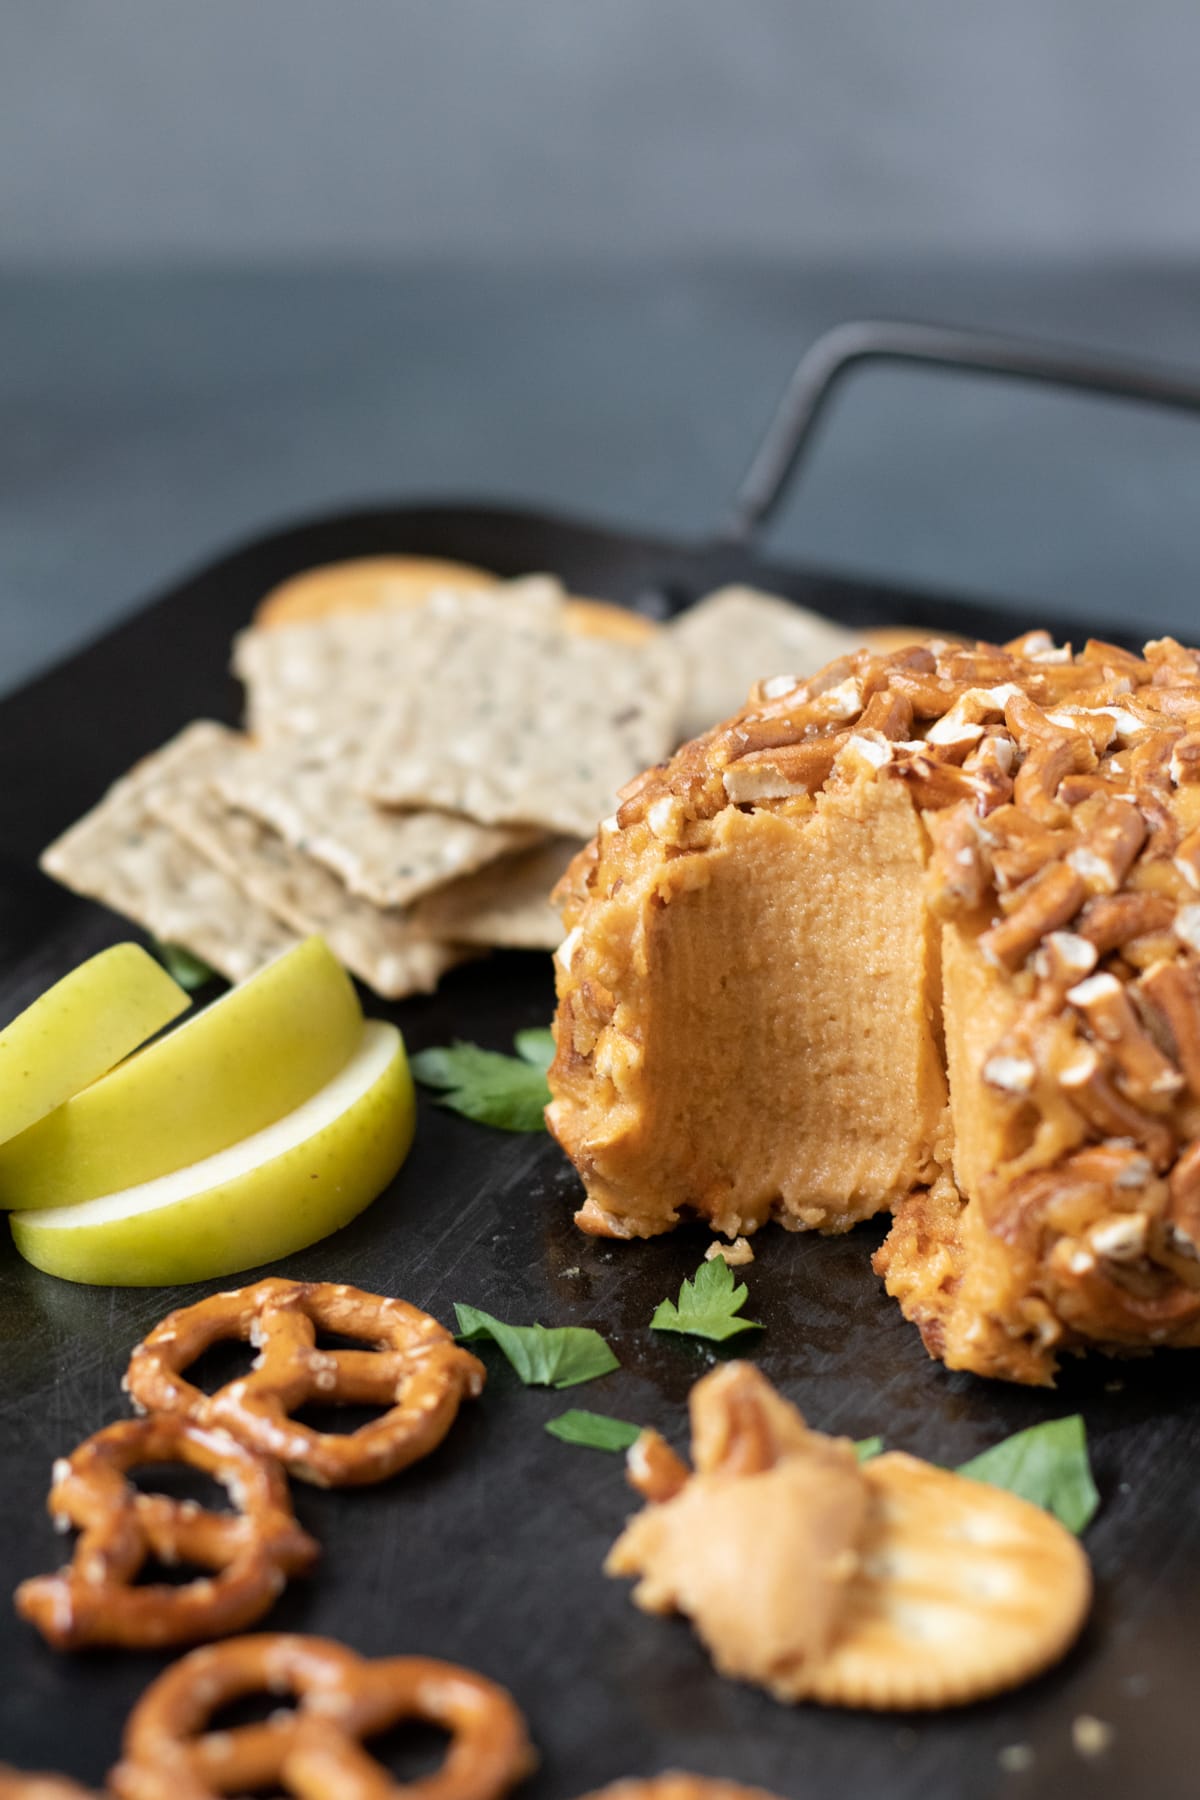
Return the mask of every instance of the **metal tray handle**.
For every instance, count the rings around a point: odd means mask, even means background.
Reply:
[[[849,321],[820,336],[803,355],[740,486],[721,537],[728,542],[748,544],[777,509],[811,441],[833,391],[849,371],[866,362],[891,361],[1020,379],[1090,394],[1191,412],[1200,412],[1200,377],[1160,366],[1132,362],[970,330],[896,321]]]

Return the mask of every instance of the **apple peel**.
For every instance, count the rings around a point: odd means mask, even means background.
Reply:
[[[16,1137],[108,1072],[190,1006],[189,996],[154,958],[139,945],[127,941],[93,955],[45,991],[0,1032],[0,1144]]]
[[[65,1207],[123,1190],[203,1160],[283,1118],[324,1087],[346,1064],[359,1042],[363,1014],[353,984],[322,938],[308,938],[65,1102],[0,1148],[0,1208]]]
[[[14,1213],[10,1223],[20,1254],[45,1273],[92,1285],[148,1286],[194,1282],[271,1262],[317,1241],[348,1223],[384,1190],[405,1159],[415,1128],[415,1099],[402,1039],[395,1025],[375,1021],[364,1024],[357,1051],[327,1085],[281,1120],[195,1164],[133,1187],[71,1206]]]

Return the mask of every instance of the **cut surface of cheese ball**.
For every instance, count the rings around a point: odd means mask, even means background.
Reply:
[[[1062,1350],[1200,1343],[1200,655],[1164,639],[1138,656],[1093,640],[1076,656],[1033,632],[1005,647],[942,645],[846,656],[809,681],[764,681],[741,713],[636,782],[560,886],[567,935],[557,957],[559,1007],[548,1122],[586,1182],[582,1228],[615,1236],[650,1235],[696,1214],[730,1237],[769,1221],[836,1232],[887,1206],[897,1218],[876,1265],[933,1352],[951,1365],[1028,1382],[1049,1382]]]
[[[0,1144],[18,1135],[121,1062],[190,1005],[189,996],[141,946],[124,942],[97,953],[58,981],[0,1031]]]
[[[11,1222],[15,1244],[24,1257],[44,1272],[86,1284],[144,1286],[196,1281],[232,1273],[281,1257],[315,1242],[349,1222],[383,1190],[402,1164],[414,1132],[415,1102],[402,1039],[393,1024],[369,1022],[362,1026],[357,1050],[324,1087],[283,1118],[205,1160],[134,1187],[75,1205],[14,1214]]]
[[[358,1044],[363,1017],[352,983],[321,938],[307,939],[0,1147],[0,1206],[28,1208],[67,1206],[150,1180],[205,1158],[271,1124],[318,1091],[344,1066]]]

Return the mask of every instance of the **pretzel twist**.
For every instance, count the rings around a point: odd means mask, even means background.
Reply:
[[[676,1770],[670,1770],[651,1777],[618,1780],[587,1796],[582,1800],[774,1800],[773,1796],[760,1789],[748,1787],[728,1779],[700,1776]]]
[[[208,1800],[275,1787],[304,1800],[392,1800],[403,1794],[425,1800],[497,1800],[534,1767],[535,1759],[520,1712],[505,1690],[464,1668],[416,1656],[370,1661],[327,1639],[263,1633],[195,1651],[168,1669],[143,1695],[126,1722],[122,1760],[108,1778],[120,1800]],[[410,1786],[394,1781],[363,1747],[364,1741],[407,1719],[425,1720],[450,1734],[451,1743],[440,1769]],[[220,1707],[258,1692],[297,1702],[261,1723],[210,1732],[207,1727]]]
[[[56,1466],[47,1508],[58,1526],[81,1531],[72,1562],[57,1573],[28,1579],[16,1589],[16,1610],[58,1650],[98,1644],[147,1649],[189,1643],[243,1629],[268,1611],[290,1575],[308,1570],[319,1554],[318,1545],[296,1523],[282,1469],[221,1431],[162,1415],[118,1422],[94,1434]],[[191,1501],[138,1491],[127,1478],[132,1468],[157,1463],[179,1463],[212,1476],[225,1487],[238,1511],[232,1515],[211,1512]],[[213,1572],[183,1585],[132,1585],[150,1556],[165,1565],[189,1563]]]
[[[374,1295],[349,1286],[269,1278],[247,1288],[221,1293],[168,1316],[133,1352],[124,1386],[142,1409],[181,1414],[198,1423],[221,1426],[251,1448],[278,1459],[293,1475],[320,1486],[337,1487],[379,1482],[433,1451],[447,1434],[464,1396],[477,1396],[485,1380],[484,1366],[432,1318],[401,1300]],[[207,1395],[183,1378],[183,1370],[222,1338],[248,1341],[259,1351],[252,1373]],[[291,1412],[307,1403],[374,1405],[388,1408],[380,1417],[347,1434],[323,1433],[295,1421]],[[369,1342],[373,1349],[324,1351],[316,1347],[317,1328]]]
[[[0,1764],[0,1800],[97,1800],[97,1797],[65,1776],[49,1773],[22,1772]]]

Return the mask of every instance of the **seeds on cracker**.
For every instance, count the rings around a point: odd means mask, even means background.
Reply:
[[[327,749],[358,740],[365,719],[376,714],[391,692],[406,682],[428,679],[425,612],[418,610],[337,616],[274,629],[250,628],[234,640],[232,667],[246,689],[246,729],[266,745],[298,737],[322,737]]]
[[[114,785],[95,807],[42,853],[41,867],[62,884],[125,915],[165,943],[178,944],[234,982],[243,980],[296,942],[296,935],[152,814],[147,800],[159,777],[156,759],[150,756]]]
[[[755,681],[780,674],[808,674],[858,645],[862,637],[784,599],[742,586],[729,586],[709,594],[673,621],[667,630],[686,670],[686,693],[679,736],[690,739],[739,710]]]
[[[224,800],[272,828],[285,842],[330,868],[350,892],[380,907],[398,907],[511,851],[527,847],[537,838],[534,832],[481,825],[472,820],[427,810],[402,813],[380,808],[350,787],[353,749],[339,749],[320,740],[301,740],[265,747],[249,746],[213,777]]]
[[[549,894],[582,844],[575,838],[555,838],[543,845],[495,860],[482,868],[427,895],[414,909],[414,921],[434,935],[465,944],[520,949],[555,949],[562,940],[563,928],[557,911],[550,903]]]
[[[462,959],[462,953],[414,924],[408,915],[395,909],[382,909],[350,894],[328,869],[290,846],[266,826],[229,806],[210,783],[242,753],[241,736],[220,725],[201,721],[187,728],[160,757],[160,778],[147,798],[150,810],[258,902],[301,935],[322,934],[344,966],[386,998],[433,990],[441,974]]]
[[[686,1613],[722,1673],[766,1687],[777,1699],[881,1710],[936,1708],[967,1703],[1018,1685],[1058,1661],[1076,1637],[1089,1609],[1091,1586],[1088,1562],[1075,1538],[1039,1507],[894,1451],[859,1464],[850,1443],[809,1431],[799,1414],[749,1364],[726,1364],[697,1383],[690,1398],[694,1470],[689,1470],[654,1433],[645,1433],[629,1453],[631,1480],[651,1502],[631,1521],[607,1557],[609,1574],[638,1576],[633,1598],[645,1611]]]
[[[424,615],[426,649],[433,652],[434,679],[404,684],[382,712],[357,774],[357,786],[370,798],[385,805],[438,807],[493,824],[522,824],[585,837],[612,807],[616,791],[643,768],[661,758],[673,742],[682,680],[676,661],[654,639],[641,646],[581,637],[532,618],[501,617],[485,598],[453,595]]]
[[[453,590],[433,587],[420,604],[387,605],[344,612],[332,608],[300,623],[250,627],[235,638],[232,667],[246,688],[246,726],[252,734],[267,744],[294,737],[321,737],[328,744],[357,743],[367,721],[388,707],[395,695],[434,678],[440,643],[430,623],[449,608],[452,616],[460,603]],[[509,622],[522,619],[555,628],[563,622],[563,589],[552,577],[530,577],[496,586],[495,594],[472,597],[480,616],[491,616],[502,633]]]
[[[425,989],[474,946],[553,947],[562,933],[547,896],[577,844],[551,832],[586,835],[622,781],[671,745],[681,677],[655,626],[606,603],[576,600],[548,575],[501,582],[478,571],[406,558],[380,558],[311,571],[271,594],[233,649],[253,740],[203,721],[179,735],[46,854],[46,869],[204,959],[236,980],[303,934],[321,931],[347,967],[388,997]],[[377,773],[382,746],[386,792],[429,789],[431,798],[380,804],[360,777],[365,758]],[[441,749],[454,717],[435,697],[447,681],[468,709],[466,730],[445,757]],[[431,757],[445,779],[425,780]]]

